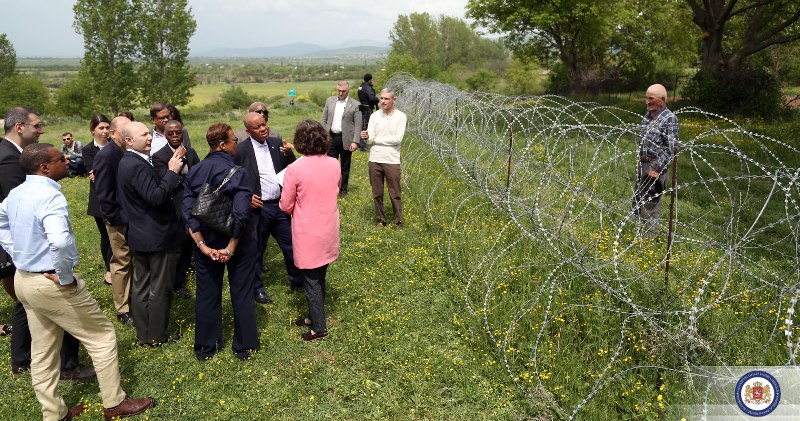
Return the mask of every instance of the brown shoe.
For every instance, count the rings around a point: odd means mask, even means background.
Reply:
[[[94,367],[88,367],[81,365],[79,365],[74,368],[69,370],[62,370],[60,376],[60,380],[65,381],[81,381],[92,378],[96,377],[96,373]]]
[[[105,408],[103,412],[105,420],[110,420],[114,418],[122,418],[143,413],[148,409],[156,405],[156,401],[152,397],[140,398],[134,398],[126,397],[120,404],[112,408]]]
[[[68,412],[60,421],[68,421],[79,416],[84,412],[86,407],[85,407],[83,403],[81,403],[69,409]]]

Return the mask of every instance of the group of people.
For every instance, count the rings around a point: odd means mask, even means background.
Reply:
[[[196,271],[196,304],[195,355],[201,362],[213,357],[223,346],[221,295],[223,275],[227,267],[234,318],[232,349],[238,359],[247,360],[259,347],[255,304],[272,302],[263,285],[263,257],[268,236],[272,235],[282,251],[290,287],[305,290],[309,311],[294,324],[308,329],[300,337],[308,342],[328,336],[324,307],[327,266],[339,257],[339,217],[337,198],[347,196],[351,153],[362,143],[371,145],[369,169],[378,226],[385,224],[382,200],[384,180],[388,186],[396,224],[402,227],[399,152],[406,122],[405,115],[394,107],[395,94],[387,89],[380,92],[380,108],[365,126],[362,104],[348,96],[349,84],[342,80],[323,110],[322,121],[304,120],[296,126],[293,144],[282,139],[268,124],[269,112],[262,102],[253,103],[243,118],[245,138],[239,139],[230,125],[220,123],[210,126],[205,136],[211,152],[202,160],[197,156],[181,123],[162,103],[151,106],[152,128],[123,113],[111,119],[99,113],[90,120],[91,141],[83,146],[69,133],[62,134],[62,148],[37,142],[45,129],[38,113],[24,106],[12,107],[4,119],[5,138],[0,139],[0,247],[0,276],[16,304],[13,319],[12,368],[15,375],[29,371],[45,419],[71,419],[84,411],[82,405],[68,408],[55,389],[59,380],[79,380],[98,377],[107,419],[137,414],[156,404],[153,398],[129,399],[120,387],[115,329],[89,293],[81,276],[74,272],[79,259],[65,199],[57,181],[83,170],[88,176],[90,190],[87,213],[94,217],[101,240],[101,252],[106,268],[106,283],[112,286],[115,311],[121,324],[135,326],[138,344],[152,348],[181,338],[168,330],[171,301],[175,291],[185,290],[186,272],[193,263]],[[232,201],[233,226],[229,233],[204,224],[193,210],[198,197],[210,185]],[[94,369],[78,363],[78,347],[82,342],[92,359]],[[61,356],[50,350],[61,348]]]

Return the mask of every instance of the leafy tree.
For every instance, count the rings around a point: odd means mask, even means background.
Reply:
[[[22,74],[16,74],[0,80],[0,109],[5,110],[20,104],[32,107],[41,113],[49,111],[50,103],[49,92],[46,86],[38,79],[28,75]]]
[[[191,9],[187,7],[187,0],[162,0],[158,1],[136,0],[141,11],[135,25],[137,29],[139,48],[138,52],[141,63],[138,69],[142,105],[147,106],[155,102],[172,103],[178,105],[186,105],[191,95],[191,88],[197,84],[187,58],[189,53],[189,41],[196,29],[196,23],[191,14]]]
[[[16,52],[11,43],[7,38],[6,34],[2,33],[0,36],[0,80],[13,75],[16,68]]]
[[[77,33],[84,35],[84,53],[82,64],[90,83],[92,93],[98,106],[116,113],[121,110],[134,108],[136,102],[138,82],[135,71],[135,62],[137,55],[135,35],[135,25],[137,13],[130,0],[77,0],[73,8],[75,15],[73,26]]]
[[[708,1],[686,0],[692,11],[692,20],[702,31],[702,39],[701,70],[712,75],[720,71],[737,72],[742,69],[748,57],[774,45],[787,44],[800,39],[800,2],[793,0],[720,0]]]
[[[689,48],[688,38],[674,17],[680,13],[677,0],[604,0],[470,0],[467,6],[467,15],[493,32],[505,35],[504,41],[519,58],[535,58],[544,63],[561,62],[571,90],[579,94],[596,91],[604,82],[617,78],[626,71],[640,72],[657,68],[660,57],[680,55]]]
[[[480,69],[486,62],[503,61],[508,57],[506,51],[500,42],[482,38],[461,19],[446,16],[434,17],[427,13],[413,13],[409,15],[400,15],[394,25],[390,33],[392,48],[387,59],[387,74],[389,68],[406,71],[422,78],[434,78],[455,64],[463,65],[469,69]]]
[[[503,89],[503,93],[514,96],[519,95],[527,96],[541,93],[541,88],[542,70],[540,66],[530,61],[514,58],[505,73],[504,78],[506,85]]]
[[[79,116],[88,119],[102,107],[95,104],[90,81],[85,69],[81,69],[77,77],[75,77],[66,82],[55,94],[54,103],[54,111],[60,115],[69,116]]]

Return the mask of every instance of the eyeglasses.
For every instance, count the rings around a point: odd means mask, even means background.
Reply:
[[[237,143],[239,142],[239,138],[238,137],[234,137],[234,139],[225,139],[220,141],[220,144],[224,144],[229,142],[233,142]]]
[[[52,160],[47,161],[47,163],[58,162],[66,162],[67,160],[66,156],[64,154],[60,154],[58,158],[50,159]]]
[[[169,135],[181,135],[182,133],[182,131],[177,131],[178,130],[174,131],[166,131],[166,134]]]
[[[36,129],[41,129],[44,127],[44,123],[40,122],[35,124],[29,123],[20,123],[24,125],[29,125],[35,128]]]
[[[266,118],[268,118],[269,114],[269,111],[267,110],[254,110],[253,112],[261,114]]]

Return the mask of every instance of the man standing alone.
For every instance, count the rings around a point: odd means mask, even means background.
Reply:
[[[668,169],[674,157],[674,150],[678,140],[678,122],[676,116],[666,107],[667,97],[667,91],[663,85],[656,84],[647,88],[645,100],[647,111],[643,119],[640,130],[640,137],[639,158],[637,163],[636,182],[633,201],[633,210],[642,225],[644,236],[650,238],[655,238],[658,231],[660,212],[660,199],[666,189]]]
[[[362,128],[362,114],[359,110],[359,102],[348,96],[349,85],[347,81],[342,80],[337,83],[337,96],[332,96],[327,99],[322,116],[322,123],[331,136],[331,141],[327,156],[340,159],[341,175],[341,185],[339,191],[339,197],[345,197],[348,192],[348,184],[352,152],[357,149],[360,141],[360,132]]]
[[[402,227],[403,222],[400,181],[401,177],[400,154],[400,147],[406,127],[407,118],[405,114],[395,108],[396,97],[392,89],[384,88],[380,94],[380,110],[372,114],[366,131],[361,131],[361,137],[367,140],[367,145],[371,145],[368,167],[370,181],[376,214],[377,228],[387,224],[384,214],[383,197],[384,181],[388,190],[393,210],[394,224],[398,227]]]

